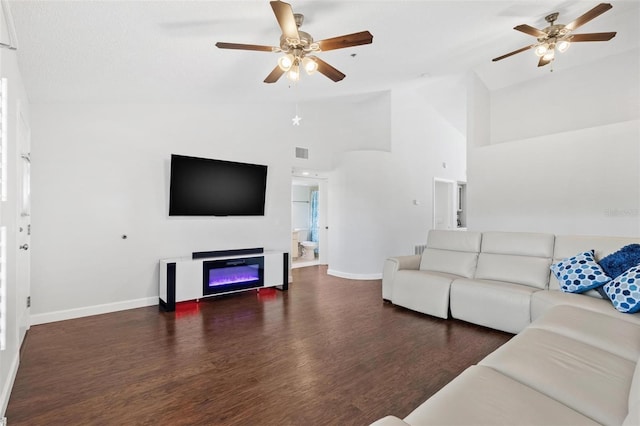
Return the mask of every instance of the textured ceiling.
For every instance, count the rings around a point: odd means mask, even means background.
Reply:
[[[545,27],[544,16],[551,12],[560,11],[559,23],[567,23],[596,5],[590,1],[328,1],[291,1],[294,11],[306,15],[302,29],[318,40],[368,29],[374,35],[373,44],[321,53],[320,57],[348,75],[342,82],[335,83],[321,75],[306,76],[293,88],[284,77],[271,86],[262,82],[276,64],[278,54],[252,51],[223,50],[215,47],[216,41],[270,45],[277,45],[280,33],[268,0],[254,1],[32,1],[9,1],[17,33],[19,63],[31,102],[208,102],[263,101],[318,98],[379,91],[419,83],[427,79],[437,80],[440,76],[475,71],[490,89],[497,89],[528,79],[549,75],[549,67],[537,68],[537,59],[532,52],[525,52],[496,63],[490,62],[492,58],[535,42],[535,38],[512,30],[515,25],[525,23],[540,28]],[[554,62],[555,70],[567,69],[639,47],[640,2],[635,0],[612,2],[614,8],[580,28],[576,33],[618,31],[618,35],[609,42],[576,44]]]

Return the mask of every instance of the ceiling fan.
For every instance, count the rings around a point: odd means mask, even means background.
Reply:
[[[301,14],[294,14],[290,4],[280,1],[271,1],[270,3],[282,32],[279,46],[271,46],[218,42],[216,47],[226,49],[250,50],[281,53],[285,54],[278,59],[278,64],[265,79],[264,83],[275,83],[285,72],[290,80],[295,81],[299,80],[301,67],[310,75],[317,71],[321,73],[335,82],[342,80],[346,75],[313,54],[314,53],[350,47],[372,43],[373,37],[369,30],[318,41],[314,41],[311,35],[299,29],[305,17]]]
[[[617,32],[588,33],[582,34],[572,34],[573,31],[612,8],[612,5],[608,3],[601,3],[576,19],[570,23],[565,25],[555,23],[560,13],[552,13],[544,18],[550,25],[541,30],[525,24],[517,25],[514,29],[537,38],[537,43],[524,47],[491,60],[498,61],[524,51],[531,49],[535,49],[535,53],[539,58],[538,67],[546,65],[552,62],[555,58],[555,51],[562,53],[568,49],[571,43],[578,42],[607,41],[613,38]]]

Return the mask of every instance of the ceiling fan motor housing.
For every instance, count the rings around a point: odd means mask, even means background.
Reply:
[[[553,24],[541,30],[546,33],[546,37],[541,37],[537,40],[541,42],[553,38],[557,38],[562,37],[568,34],[569,32],[565,27],[565,25],[559,24]]]
[[[318,44],[313,41],[313,37],[309,34],[303,31],[298,31],[299,39],[293,39],[289,38],[284,35],[280,36],[280,49],[286,53],[290,53],[296,49],[300,49],[305,52],[318,51],[319,47]]]

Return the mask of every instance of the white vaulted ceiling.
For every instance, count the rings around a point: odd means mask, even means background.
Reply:
[[[261,82],[277,63],[276,53],[217,49],[214,44],[219,41],[277,46],[280,31],[268,1],[181,1],[39,1],[9,0],[17,32],[19,65],[31,102],[217,102],[274,100],[292,91],[285,77],[271,85]],[[322,1],[290,0],[294,11],[306,15],[302,29],[318,40],[364,30],[373,33],[373,44],[321,53],[320,57],[348,76],[337,84],[321,75],[303,76],[295,89],[295,96],[304,99],[380,91],[445,75],[475,71],[491,90],[549,74],[549,67],[538,68],[536,56],[530,51],[493,63],[492,58],[533,43],[536,39],[511,29],[524,23],[540,28],[545,27],[544,16],[552,12],[560,12],[559,23],[567,23],[596,5],[597,1]],[[617,37],[608,42],[578,43],[557,58],[553,65],[556,70],[568,69],[594,61],[605,61],[608,56],[639,48],[640,3],[636,1],[615,1],[611,10],[583,26],[576,33],[618,31]]]

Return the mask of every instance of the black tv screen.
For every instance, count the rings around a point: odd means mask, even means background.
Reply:
[[[169,216],[264,216],[267,173],[267,166],[211,159],[192,157],[172,154],[171,161]]]

